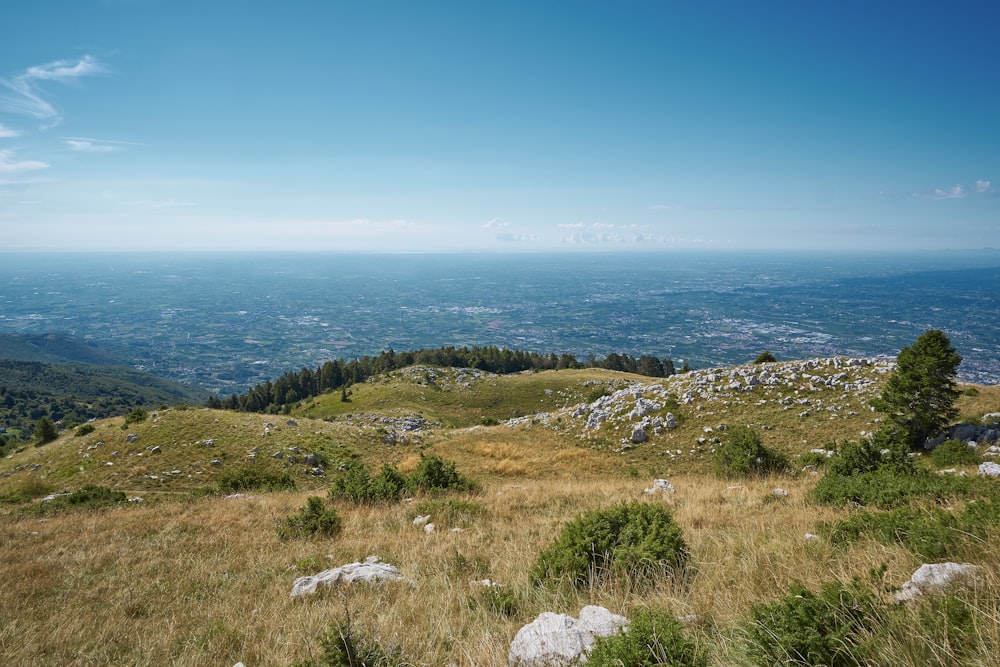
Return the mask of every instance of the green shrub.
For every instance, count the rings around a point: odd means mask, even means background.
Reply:
[[[606,637],[597,637],[586,663],[592,667],[617,667],[624,665],[631,667],[651,667],[661,665],[668,665],[676,667],[705,667],[708,661],[707,654],[698,647],[696,643],[687,637],[679,621],[670,613],[660,610],[648,610],[637,613],[630,621],[627,631]]]
[[[929,561],[972,558],[981,553],[982,545],[989,541],[990,533],[1000,527],[1000,515],[997,511],[999,500],[980,499],[974,502],[969,502],[961,512],[952,512],[936,507],[921,509],[903,507],[884,512],[859,512],[844,520],[822,526],[821,531],[827,533],[833,544],[848,544],[867,537],[889,545],[898,544]]]
[[[476,483],[462,476],[458,473],[454,462],[445,460],[435,455],[422,456],[417,467],[410,476],[410,480],[416,489],[433,492],[449,490],[462,491],[478,491],[480,487]]]
[[[34,431],[37,441],[36,446],[46,444],[54,440],[58,437],[58,431],[54,423],[47,417],[41,417],[36,422]]]
[[[144,421],[148,418],[148,413],[141,408],[137,407],[126,415],[123,425],[123,428],[136,423],[140,423]]]
[[[279,535],[282,539],[305,538],[317,536],[330,537],[335,537],[341,533],[343,523],[341,518],[334,508],[325,508],[323,499],[319,497],[308,497],[306,505],[301,508],[298,513],[288,517],[278,530]]]
[[[974,447],[970,447],[967,442],[955,439],[949,439],[935,447],[930,454],[931,459],[935,466],[941,467],[945,467],[957,465],[972,465],[980,463],[980,457],[977,451]]]
[[[798,583],[791,585],[790,593],[779,600],[768,604],[755,605],[750,612],[751,619],[743,625],[747,654],[755,665],[822,665],[832,667],[844,667],[866,664],[871,645],[871,634],[881,623],[884,613],[874,593],[855,584],[830,583],[815,594]]]
[[[264,468],[252,467],[246,467],[235,471],[229,471],[220,475],[219,482],[219,488],[224,493],[233,493],[256,490],[263,491],[273,491],[290,490],[295,488],[295,483],[287,471],[273,472]]]
[[[520,610],[520,601],[516,592],[509,588],[495,585],[484,587],[479,595],[478,600],[480,604],[498,617],[510,618],[516,616]]]
[[[886,509],[907,505],[914,501],[945,501],[950,499],[982,496],[989,486],[989,481],[981,478],[942,475],[938,475],[926,470],[916,470],[907,474],[888,467],[854,476],[837,476],[829,472],[821,478],[811,492],[812,499],[824,504],[854,504]]]
[[[400,472],[387,464],[383,464],[378,474],[371,478],[368,491],[369,501],[382,502],[397,502],[408,496],[412,495],[412,482]]]
[[[349,614],[344,621],[338,622],[322,640],[322,655],[300,663],[296,667],[393,667],[410,664],[397,648],[385,646],[375,639],[360,633],[353,627]]]
[[[724,477],[763,477],[768,475],[787,472],[789,468],[789,460],[785,454],[764,445],[758,433],[750,427],[737,426],[726,430],[724,441],[716,450],[714,458],[715,469],[717,474]]]
[[[753,363],[755,364],[772,363],[777,361],[776,357],[775,357],[771,351],[765,350],[756,357]]]
[[[800,466],[812,466],[816,468],[824,467],[828,461],[828,457],[824,454],[815,452],[808,452],[801,455],[799,459]]]
[[[540,553],[530,571],[530,578],[535,585],[562,580],[580,588],[625,580],[641,584],[683,569],[688,561],[689,553],[681,532],[670,511],[661,505],[639,502],[634,502],[606,509],[591,511],[566,524],[557,540]]]
[[[907,452],[905,443],[891,437],[884,432],[879,432],[871,437],[846,443],[840,447],[838,454],[828,461],[828,474],[835,476],[853,476],[888,469],[901,473],[913,472],[914,466]]]
[[[102,486],[89,485],[78,490],[65,495],[60,495],[48,501],[43,502],[30,508],[33,512],[44,513],[68,509],[98,509],[121,504],[127,502],[127,497],[125,493]]]
[[[52,492],[52,488],[49,483],[38,478],[34,477],[29,477],[17,485],[0,495],[0,503],[9,504],[18,504],[31,501],[36,498],[46,496]]]
[[[411,493],[412,483],[403,475],[385,463],[378,474],[371,478],[365,465],[355,460],[342,465],[329,491],[329,498],[334,499],[346,499],[358,503],[384,503],[397,502]]]
[[[93,424],[88,423],[79,426],[75,429],[74,436],[77,437],[81,437],[89,434],[94,432],[95,428]]]
[[[367,467],[359,461],[348,461],[337,467],[337,473],[331,485],[328,496],[332,499],[344,498],[358,503],[368,502],[370,493],[369,489],[371,481]]]
[[[479,491],[478,484],[460,475],[456,470],[454,463],[435,456],[422,456],[417,468],[408,478],[392,467],[385,463],[378,474],[372,477],[363,463],[356,461],[349,461],[340,465],[329,492],[330,499],[346,499],[358,503],[384,503],[397,502],[417,491],[436,493],[449,490],[468,491]]]

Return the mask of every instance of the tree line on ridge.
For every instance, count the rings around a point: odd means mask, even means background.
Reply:
[[[471,368],[498,374],[507,374],[531,370],[551,370],[577,368],[600,368],[654,377],[666,377],[677,372],[671,360],[644,354],[637,358],[627,354],[612,353],[599,360],[592,354],[583,362],[571,354],[542,354],[491,346],[458,348],[450,346],[398,353],[390,349],[376,356],[366,356],[348,361],[341,359],[329,361],[314,369],[304,368],[254,386],[244,394],[233,394],[226,398],[210,397],[206,403],[207,407],[249,412],[274,413],[299,401],[363,382],[373,376],[414,365],[459,368]]]

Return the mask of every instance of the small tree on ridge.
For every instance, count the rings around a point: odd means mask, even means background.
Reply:
[[[941,330],[928,330],[911,345],[902,349],[897,357],[897,368],[888,380],[881,394],[872,404],[878,410],[886,414],[886,428],[903,439],[911,448],[921,446],[927,438],[942,430],[959,414],[954,405],[959,393],[956,389],[954,379],[962,358],[951,345],[947,336]]]

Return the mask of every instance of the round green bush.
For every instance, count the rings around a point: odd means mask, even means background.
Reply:
[[[557,540],[539,555],[530,571],[530,577],[535,586],[549,582],[568,581],[579,589],[626,580],[635,583],[645,583],[683,569],[688,561],[689,553],[680,528],[674,521],[672,513],[663,506],[639,501],[606,509],[591,511],[566,524]]]
[[[591,667],[618,667],[625,665],[632,667],[652,667],[663,665],[678,667],[704,667],[707,663],[707,654],[686,636],[680,622],[670,613],[660,610],[650,610],[637,613],[630,621],[626,631],[606,637],[598,637],[586,663]]]
[[[335,537],[341,533],[343,523],[341,518],[334,508],[326,508],[322,497],[309,497],[305,506],[301,508],[297,514],[287,517],[283,525],[279,527],[278,533],[282,539],[305,538],[316,536]]]
[[[980,457],[975,447],[970,447],[967,442],[956,439],[949,439],[934,448],[930,453],[931,459],[935,466],[944,467],[958,465],[971,465],[980,463]]]
[[[753,665],[828,665],[834,667],[853,667],[869,663],[871,636],[881,624],[884,615],[874,593],[855,584],[846,585],[835,582],[826,585],[819,592],[814,593],[797,582],[792,585],[788,595],[772,603],[756,605],[751,609],[751,619],[744,624],[745,647]]]
[[[716,450],[714,460],[717,474],[724,477],[762,477],[772,474],[783,473],[789,471],[789,459],[784,453],[764,445],[758,433],[750,427],[738,426],[727,429],[724,441]]]

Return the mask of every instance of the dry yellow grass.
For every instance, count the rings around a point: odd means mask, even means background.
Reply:
[[[811,584],[868,576],[869,570],[887,565],[886,581],[899,586],[920,562],[907,550],[867,542],[836,550],[824,540],[806,540],[820,522],[847,516],[850,510],[815,506],[805,500],[814,476],[735,482],[706,475],[708,453],[688,454],[691,443],[705,425],[769,420],[765,440],[794,454],[819,444],[818,438],[855,436],[873,417],[782,421],[788,412],[762,413],[750,404],[692,411],[680,429],[635,450],[618,454],[561,428],[496,426],[436,431],[407,446],[388,446],[373,429],[302,419],[293,427],[273,416],[196,411],[170,413],[130,429],[140,436],[132,448],[118,420],[105,421],[89,438],[62,437],[59,442],[0,461],[0,474],[28,465],[2,483],[4,493],[34,483],[54,491],[98,482],[147,496],[147,502],[99,511],[68,511],[46,516],[26,515],[13,506],[0,506],[0,565],[5,579],[0,605],[0,665],[224,665],[291,665],[318,652],[320,638],[348,611],[359,629],[387,644],[396,644],[417,665],[505,665],[510,641],[520,626],[547,610],[576,614],[584,604],[600,604],[625,615],[650,606],[699,617],[691,629],[711,650],[715,666],[740,663],[729,634],[754,604],[784,596],[793,580]],[[368,508],[336,503],[345,531],[336,539],[280,541],[275,526],[313,495],[325,493],[325,483],[296,472],[300,492],[190,498],[185,492],[215,480],[209,459],[225,454],[235,466],[256,446],[263,446],[258,464],[281,467],[268,456],[269,448],[310,447],[329,452],[353,450],[372,466],[384,461],[412,471],[422,453],[436,453],[456,462],[459,472],[483,483],[482,495],[463,498],[484,508],[457,533],[445,528],[429,535],[412,525],[417,503]],[[536,590],[526,576],[536,556],[581,512],[639,499],[669,504],[692,552],[690,575],[644,591],[624,587],[578,592]],[[329,589],[309,599],[293,601],[288,595],[294,578],[373,555],[397,566],[414,583]],[[976,612],[993,623],[980,626],[982,647],[1000,648],[1000,604],[988,594],[1000,590],[1000,548],[994,540],[982,548],[984,602]],[[512,616],[498,615],[469,581],[485,577],[504,584],[517,608]],[[1000,410],[1000,388],[987,387],[959,402],[964,416]],[[928,655],[904,645],[885,647],[883,664],[924,665]],[[648,498],[642,492],[654,476],[668,476],[678,491],[672,497]],[[82,457],[97,440],[106,443],[90,452],[120,451],[117,458]],[[170,481],[148,479],[176,465],[186,473]],[[535,378],[539,393],[552,386],[550,377]],[[267,439],[261,433],[268,420],[280,424]],[[964,664],[990,665],[984,656],[971,656]],[[949,647],[936,644],[929,649],[947,658]],[[785,499],[770,494],[777,485],[789,491]],[[150,445],[162,447],[158,459],[147,453]],[[684,457],[667,457],[667,450],[684,449]],[[207,437],[216,441],[209,449],[196,444]]]
[[[817,521],[843,516],[845,511],[814,507],[804,501],[811,478],[734,483],[698,476],[673,478],[676,495],[651,501],[671,503],[692,552],[693,577],[645,591],[600,589],[587,593],[541,592],[528,587],[527,573],[536,555],[555,538],[564,523],[582,512],[640,498],[645,481],[616,478],[495,481],[472,500],[486,509],[461,532],[442,531],[428,535],[412,525],[413,506],[357,507],[338,505],[346,530],[338,539],[279,541],[274,526],[303,503],[308,493],[254,495],[232,499],[217,497],[147,504],[94,512],[69,512],[45,518],[7,516],[0,529],[0,557],[5,575],[5,593],[0,604],[0,665],[234,665],[289,665],[316,652],[319,638],[348,610],[360,628],[387,643],[397,643],[417,665],[502,665],[516,629],[545,609],[573,613],[593,602],[623,613],[654,606],[700,617],[699,628],[724,663],[726,633],[754,603],[783,595],[792,581],[848,580],[886,562],[889,582],[902,583],[919,563],[904,550],[867,544],[848,551],[834,551],[822,541],[808,543],[804,533],[815,532]],[[336,588],[305,600],[288,599],[294,578],[372,555],[396,565],[414,583]],[[495,615],[469,580],[487,577],[508,586],[519,603],[512,618]],[[789,497],[771,502],[771,491],[777,483],[789,491]],[[984,552],[984,562],[996,563],[996,547]]]

